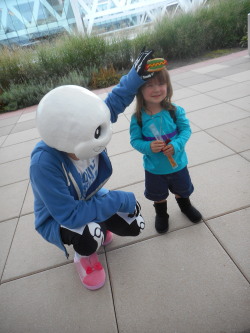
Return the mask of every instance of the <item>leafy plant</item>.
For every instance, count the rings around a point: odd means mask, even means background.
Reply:
[[[70,35],[65,34],[55,39],[45,41],[29,49],[1,47],[0,58],[0,111],[15,110],[19,108],[37,104],[44,94],[58,85],[71,84],[79,85],[93,89],[106,87],[117,83],[121,75],[119,73],[129,70],[141,50],[144,46],[155,50],[154,56],[177,60],[189,59],[194,57],[201,56],[211,51],[236,47],[247,47],[247,16],[250,11],[250,0],[208,0],[205,5],[187,13],[180,12],[176,16],[167,15],[152,24],[137,30],[136,36],[132,39],[115,35],[111,38],[106,38],[99,36],[86,36],[78,34]]]
[[[8,91],[4,91],[0,97],[0,104],[3,104],[3,111],[10,111],[34,105],[48,92],[53,88],[53,85],[50,81],[46,84],[42,84],[38,82],[33,82],[29,84],[28,83],[20,84],[11,84]]]
[[[7,91],[3,91],[0,95],[0,106],[2,111],[11,111],[38,104],[42,97],[48,92],[54,88],[58,86],[65,85],[77,85],[87,87],[91,78],[77,71],[73,71],[63,76],[54,76],[53,79],[46,81],[45,80],[39,81],[35,80],[21,84],[16,84],[12,83]]]
[[[117,74],[113,66],[108,67],[110,68],[101,68],[100,71],[94,72],[91,79],[90,84],[90,88],[94,89],[106,87],[114,85],[118,83],[121,76],[122,75]]]
[[[245,48],[247,48],[248,44],[248,36],[246,35],[242,37],[240,43],[240,47]]]

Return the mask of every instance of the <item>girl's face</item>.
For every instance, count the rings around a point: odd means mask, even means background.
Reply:
[[[144,99],[147,106],[159,104],[162,102],[167,95],[167,86],[166,82],[161,82],[158,80],[153,78],[151,79],[150,79],[142,86],[141,91]]]

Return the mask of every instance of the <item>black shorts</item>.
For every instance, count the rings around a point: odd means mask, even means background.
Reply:
[[[188,197],[191,195],[194,189],[187,167],[186,167],[181,170],[174,173],[162,175],[153,174],[145,170],[145,190],[144,194],[147,199],[154,201],[160,201],[165,199],[169,196],[169,191],[174,194],[178,195],[183,198]]]

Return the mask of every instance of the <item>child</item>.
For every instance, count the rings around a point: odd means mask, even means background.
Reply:
[[[90,290],[94,290],[103,286],[105,282],[105,272],[98,258],[97,252],[100,246],[109,244],[112,240],[112,233],[122,236],[137,236],[144,227],[144,222],[140,212],[140,206],[133,193],[121,191],[108,191],[102,187],[108,180],[112,173],[112,166],[107,154],[106,147],[111,138],[111,130],[110,121],[115,122],[118,116],[133,100],[139,88],[150,75],[144,71],[145,64],[152,54],[153,50],[147,51],[143,50],[130,71],[111,92],[104,102],[98,96],[84,88],[72,85],[57,87],[44,96],[38,105],[37,114],[37,126],[42,139],[36,146],[31,154],[30,176],[34,197],[35,228],[46,240],[62,249],[68,258],[67,251],[64,244],[73,245],[75,252],[74,261],[83,285]]]
[[[191,135],[191,131],[188,119],[186,117],[184,109],[171,103],[171,98],[173,93],[169,73],[164,65],[159,71],[155,72],[153,77],[148,80],[144,84],[139,90],[136,96],[137,102],[135,114],[132,115],[130,129],[131,145],[143,155],[143,162],[145,170],[145,197],[150,200],[154,201],[154,207],[156,212],[155,225],[157,232],[162,233],[167,232],[169,227],[167,209],[167,199],[169,191],[173,193],[182,212],[194,223],[199,222],[202,217],[199,211],[192,206],[189,197],[194,190],[187,167],[188,162],[186,153],[184,149],[186,143]]]

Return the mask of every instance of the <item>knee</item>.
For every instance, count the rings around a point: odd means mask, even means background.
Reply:
[[[145,223],[141,215],[140,215],[130,224],[130,228],[131,236],[138,236],[145,227]]]
[[[81,242],[81,241],[78,243],[73,245],[74,249],[79,255],[84,256],[89,256],[97,251],[97,244],[93,239],[92,241],[84,242],[85,241]]]
[[[138,236],[140,234],[141,230],[136,221],[133,221],[129,227],[128,230],[129,236]]]
[[[102,244],[104,239],[104,235],[99,224],[93,223],[89,223],[84,229],[83,234],[79,237],[78,237],[76,242],[74,242],[73,246],[75,251],[79,254],[83,256],[88,256],[92,254],[97,251]]]

